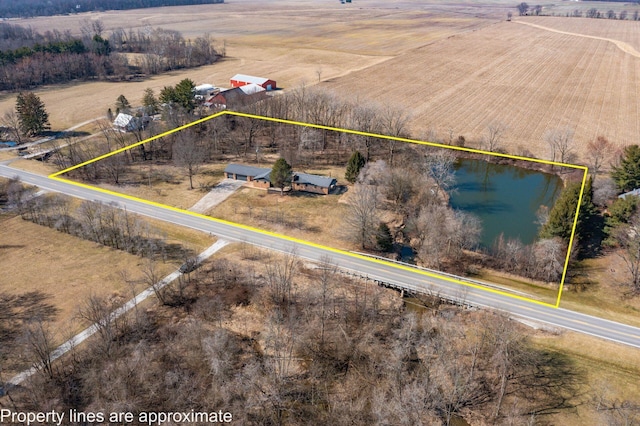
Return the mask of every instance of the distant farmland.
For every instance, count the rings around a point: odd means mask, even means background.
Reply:
[[[544,137],[549,130],[571,128],[579,149],[600,134],[619,146],[638,141],[640,103],[636,87],[640,81],[640,59],[632,53],[640,50],[640,22],[600,19],[549,17],[514,17],[514,22],[505,22],[507,9],[515,12],[514,3],[500,0],[483,4],[445,4],[405,0],[371,1],[353,6],[303,0],[280,0],[270,3],[270,10],[262,10],[256,0],[240,0],[220,6],[195,6],[96,13],[84,15],[14,21],[42,32],[56,27],[78,33],[82,18],[102,20],[106,33],[119,26],[135,28],[154,26],[182,31],[189,38],[208,32],[226,49],[227,58],[214,65],[191,70],[175,71],[143,81],[111,83],[95,82],[38,89],[50,113],[53,127],[66,127],[104,114],[119,94],[125,94],[132,103],[139,104],[145,87],[158,91],[185,78],[225,86],[232,75],[239,73],[272,77],[286,90],[315,83],[356,100],[398,104],[413,115],[412,126],[416,138],[435,136],[445,140],[463,135],[469,145],[476,146],[489,124],[500,123],[507,127],[501,145],[510,152],[546,157],[549,153]],[[15,104],[15,94],[5,94],[0,97],[0,114]],[[520,22],[546,27],[537,28]]]
[[[354,96],[404,105],[412,111],[414,130],[419,131],[435,130],[440,137],[464,135],[467,140],[478,141],[490,123],[501,122],[508,128],[502,144],[511,152],[519,153],[525,150],[543,158],[546,154],[545,133],[551,129],[568,128],[574,130],[579,150],[597,135],[604,135],[617,145],[636,142],[640,131],[640,100],[636,89],[640,79],[640,59],[622,50],[612,42],[559,33],[512,22],[501,22],[474,32],[454,36],[417,49],[385,62],[351,74],[325,85],[339,92],[347,92]],[[549,17],[545,18],[518,18],[562,30],[563,26],[579,32],[579,22],[595,26],[590,32],[631,41],[632,31],[638,31],[638,22],[603,21]]]

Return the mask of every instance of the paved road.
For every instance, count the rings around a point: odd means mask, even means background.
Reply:
[[[333,252],[311,245],[295,243],[269,234],[223,223],[216,222],[184,212],[172,210],[138,201],[125,199],[117,196],[52,180],[42,176],[0,165],[0,176],[10,177],[19,176],[23,182],[36,185],[46,190],[57,192],[84,199],[116,204],[132,212],[214,234],[227,240],[246,242],[259,246],[284,252],[294,251],[298,256],[317,261],[327,255],[342,268],[377,280],[411,289],[431,292],[461,299],[474,306],[498,309],[528,320],[563,328],[640,348],[640,328],[619,323],[563,309],[557,309],[466,286],[448,281],[446,277],[432,278],[411,270],[405,270],[367,260]]]

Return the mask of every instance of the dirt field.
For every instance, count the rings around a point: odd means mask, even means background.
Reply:
[[[414,136],[426,138],[430,129],[443,139],[450,133],[465,136],[471,145],[478,143],[490,122],[508,126],[502,144],[509,152],[549,157],[544,135],[551,129],[573,128],[579,153],[591,138],[602,134],[619,146],[633,142],[640,132],[640,103],[635,86],[640,74],[640,42],[637,36],[640,22],[552,17],[517,17],[514,22],[504,22],[507,10],[515,11],[511,2],[499,0],[467,5],[444,2],[420,2],[415,0],[365,1],[348,5],[286,0],[270,1],[268,10],[257,0],[237,0],[226,4],[94,13],[72,16],[15,20],[42,32],[56,27],[78,33],[82,20],[102,20],[106,33],[117,27],[141,29],[151,26],[182,31],[187,38],[208,32],[226,48],[227,56],[221,63],[196,69],[171,73],[140,82],[117,83],[95,82],[43,88],[37,90],[49,110],[53,127],[62,127],[102,115],[120,93],[138,104],[146,87],[158,90],[188,77],[198,83],[228,84],[228,78],[237,72],[270,76],[285,88],[318,83],[318,73],[324,86],[350,97],[406,106],[412,111]],[[14,95],[0,96],[0,112],[13,107]],[[611,3],[593,3],[593,7],[605,10]],[[551,14],[560,6],[543,3]],[[625,8],[632,14],[634,5]]]
[[[553,17],[527,17],[525,18],[518,18],[516,22],[528,23],[542,26],[550,29],[594,37],[600,37],[622,42],[627,43],[637,50],[640,50],[640,39],[638,39],[638,33],[640,30],[640,21],[633,21],[629,20],[621,21],[613,21],[606,19],[573,18],[568,19]]]

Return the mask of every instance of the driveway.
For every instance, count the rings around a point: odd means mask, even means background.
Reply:
[[[203,214],[207,211],[218,205],[231,195],[247,182],[230,179],[224,179],[194,205],[188,210],[194,212]]]

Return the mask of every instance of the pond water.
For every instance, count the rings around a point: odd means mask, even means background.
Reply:
[[[554,175],[513,166],[489,163],[485,161],[464,159],[459,161],[455,167],[456,182],[450,194],[450,203],[452,207],[475,215],[481,220],[483,229],[481,237],[481,245],[489,248],[502,232],[506,238],[519,238],[524,244],[530,244],[536,239],[538,228],[536,213],[541,205],[547,205],[550,209],[563,187],[562,179]]]

